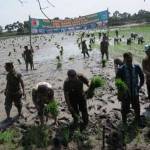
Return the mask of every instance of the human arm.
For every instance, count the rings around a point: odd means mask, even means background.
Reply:
[[[143,86],[144,82],[144,75],[142,69],[141,70],[140,66],[137,66],[139,77],[140,78],[139,89]]]
[[[4,93],[5,97],[6,96],[8,87],[8,83],[7,82],[6,87]]]
[[[65,100],[68,106],[68,108],[71,112],[75,112],[74,111],[70,103],[69,97],[68,84],[66,80],[64,83],[63,90],[64,88],[64,94]]]
[[[22,89],[23,94],[22,92],[23,96],[25,96],[24,83],[22,77],[21,79],[21,75],[19,75],[20,77],[19,76],[20,80],[20,84]]]
[[[144,59],[142,62],[142,66],[143,72],[147,75],[145,76],[150,76],[150,73],[147,68],[147,65]]]
[[[88,87],[89,87],[89,81],[84,75],[80,74],[78,74],[78,78]]]

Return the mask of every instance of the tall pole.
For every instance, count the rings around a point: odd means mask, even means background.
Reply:
[[[30,50],[32,45],[31,42],[31,37],[32,33],[31,30],[32,26],[31,25],[31,17],[29,15],[29,31],[30,43]]]
[[[107,24],[107,28],[108,32],[107,30],[108,34],[108,38],[109,36],[109,9],[107,7],[107,16],[108,20]]]

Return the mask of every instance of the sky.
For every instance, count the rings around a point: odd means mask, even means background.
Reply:
[[[104,10],[108,8],[111,13],[112,13],[116,10],[120,11],[121,13],[124,12],[128,12],[132,14],[137,12],[141,9],[148,10],[150,11],[150,0],[139,0],[49,0],[56,7],[52,7],[47,1],[47,0],[40,0],[42,5],[42,8],[49,7],[43,10],[51,19],[58,17],[62,19],[66,17],[75,17],[82,16],[98,12]],[[25,2],[22,4],[17,0],[0,0],[0,19],[1,17],[0,25],[5,26],[6,24],[10,24],[17,21],[24,22],[22,21],[28,20],[29,15],[34,18],[45,18],[41,12],[38,5],[37,0],[20,0]]]

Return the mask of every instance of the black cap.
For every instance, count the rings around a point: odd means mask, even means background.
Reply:
[[[75,77],[77,74],[75,70],[71,69],[69,71],[68,69],[67,75],[70,77]]]

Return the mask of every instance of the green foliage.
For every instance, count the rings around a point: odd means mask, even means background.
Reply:
[[[102,67],[105,67],[106,66],[106,62],[108,62],[104,59],[100,62],[102,63]]]
[[[45,113],[50,113],[55,117],[57,117],[59,113],[59,107],[58,109],[59,104],[56,100],[52,100],[52,102],[50,102],[47,106],[46,105],[44,109]]]
[[[105,85],[105,81],[106,80],[102,79],[102,77],[97,75],[98,76],[94,76],[91,80],[91,83],[89,88],[86,92],[87,99],[88,98],[92,98],[94,96],[94,92],[95,88],[103,87]]]
[[[105,83],[105,80],[101,78],[103,77],[97,75],[98,76],[94,76],[91,81],[91,85],[90,86],[95,89],[96,88],[103,87]]]
[[[58,69],[62,68],[62,64],[63,63],[59,62],[57,64],[57,69]]]
[[[33,126],[29,128],[23,137],[22,141],[22,145],[26,148],[24,149],[29,149],[30,146],[30,149],[33,145],[37,147],[38,148],[45,148],[50,144],[51,140],[51,136],[52,132],[51,131],[48,127],[44,126]]]
[[[117,88],[120,92],[125,92],[129,89],[128,88],[125,82],[120,79],[116,79],[115,84]]]
[[[137,144],[141,144],[141,136],[139,128],[137,131],[136,142]]]
[[[84,137],[84,136],[80,131],[80,129],[79,129],[75,131],[73,135],[73,139],[77,142],[83,141]]]
[[[70,133],[68,128],[64,128],[63,130],[63,134],[64,142],[67,144],[69,141],[69,137]]]
[[[15,135],[15,131],[13,130],[7,130],[3,132],[0,132],[0,143],[8,143],[12,142],[13,138]]]

